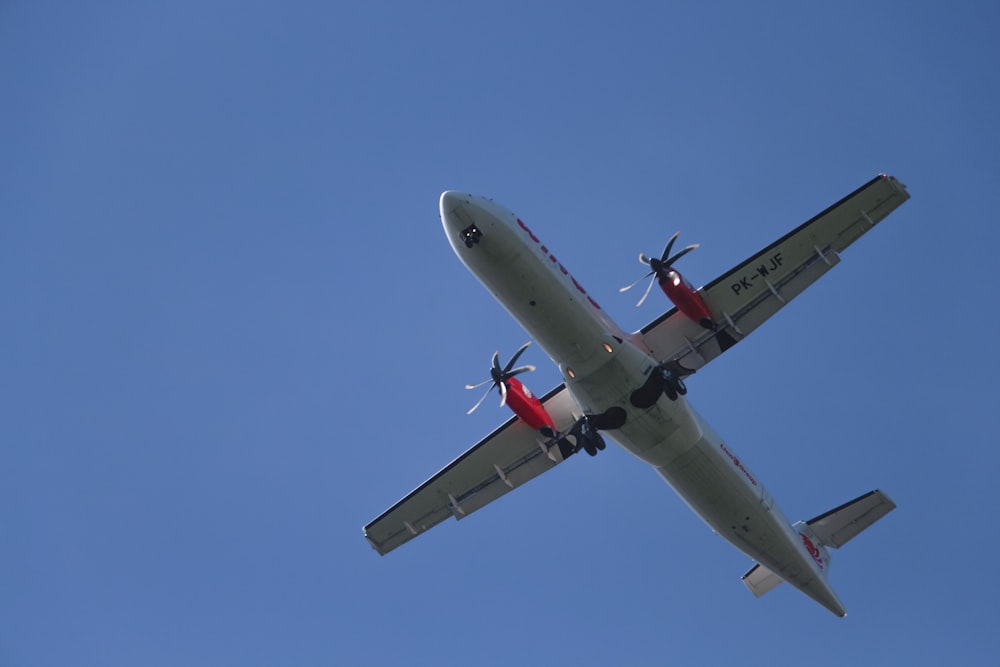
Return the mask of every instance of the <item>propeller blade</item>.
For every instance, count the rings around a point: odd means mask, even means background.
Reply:
[[[491,386],[487,391],[471,409],[466,414],[471,415],[483,402],[492,390],[494,386]]]
[[[667,244],[661,257],[661,262],[667,263],[669,266],[669,262],[667,262],[667,258],[669,255],[673,245],[678,237],[681,231],[677,231],[669,240]]]
[[[505,374],[509,372],[518,359],[523,353],[531,344],[531,341],[529,341],[522,346],[513,356],[504,368],[503,371]]]
[[[655,272],[651,271],[640,278],[631,284],[625,287],[619,289],[620,292],[624,292],[630,289],[645,279],[655,274]]]
[[[510,378],[525,372],[532,372],[537,368],[533,365],[525,365],[511,371],[509,371],[504,375],[508,378]]]
[[[512,370],[511,369],[526,349],[531,345],[531,340],[520,347],[503,369],[499,365],[499,351],[495,352],[492,358],[491,373],[491,378],[477,384],[467,384],[465,389],[476,389],[487,384],[492,383],[485,393],[479,400],[466,414],[471,414],[479,407],[494,388],[498,386],[501,394],[501,407],[507,404],[507,392],[506,381],[517,374],[536,370],[534,365],[524,365]]]
[[[642,306],[642,304],[648,296],[654,283],[656,279],[655,275],[650,281],[645,292],[642,297],[636,305],[636,307]]]
[[[689,245],[671,258],[670,254],[681,231],[677,231],[667,242],[662,255],[659,259],[647,257],[644,253],[640,253],[639,261],[644,264],[649,265],[652,271],[628,286],[620,288],[619,292],[624,292],[640,283],[643,279],[653,276],[642,297],[636,305],[638,307],[642,305],[650,293],[653,284],[659,278],[665,277],[673,264],[682,257],[693,250],[699,248],[698,244]]]
[[[687,247],[683,250],[672,257],[664,261],[664,262],[668,267],[673,265],[679,259],[691,251],[699,248],[699,244],[694,244]]]

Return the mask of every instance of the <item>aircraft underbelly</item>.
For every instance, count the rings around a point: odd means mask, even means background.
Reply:
[[[658,472],[698,516],[726,540],[797,587],[806,587],[817,579],[797,542],[797,535],[756,477],[695,411],[682,395],[674,402],[664,395],[650,408],[636,408],[629,400],[633,391],[642,386],[656,365],[641,339],[623,332],[560,265],[532,252],[524,252],[519,241],[498,234],[497,244],[458,254],[479,279],[558,365],[566,385],[585,414],[597,415],[613,407],[624,409],[627,418],[620,428],[604,430],[604,434]]]
[[[480,265],[477,275],[560,367],[568,388],[586,414],[599,414],[612,407],[624,408],[627,416],[624,425],[604,433],[636,457],[655,468],[697,514],[724,537],[755,557],[778,541],[775,517],[770,515],[770,496],[682,396],[675,402],[663,395],[652,407],[644,409],[632,406],[629,395],[644,383],[656,364],[640,342],[618,330],[608,317],[562,280],[553,280],[552,269],[532,255],[521,254],[522,259]]]
[[[598,413],[614,405],[626,408],[626,422],[621,428],[605,431],[617,444],[654,468],[696,514],[721,536],[746,554],[797,586],[804,586],[816,578],[790,525],[767,491],[738,455],[720,438],[682,396],[675,402],[663,396],[649,409],[635,408],[628,403],[629,393],[644,382],[645,377],[628,358],[636,354],[632,351],[617,356],[585,379],[568,383],[571,392],[588,413]]]

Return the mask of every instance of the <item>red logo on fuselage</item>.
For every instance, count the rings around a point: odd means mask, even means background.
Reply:
[[[553,254],[549,253],[547,247],[541,244],[539,239],[535,235],[520,219],[517,219],[517,223],[540,248],[544,255],[545,253],[551,262],[557,265],[562,274],[568,276],[577,290],[596,308],[600,311],[601,307],[593,298],[588,295],[586,291],[576,280],[561,263],[560,264]]]
[[[720,443],[720,448],[729,458],[735,467],[743,473],[753,486],[757,486],[759,484],[737,457],[728,449],[724,443]]]
[[[820,551],[805,533],[800,533],[804,545],[807,551],[816,563],[819,565],[820,569],[824,569],[824,562]]]

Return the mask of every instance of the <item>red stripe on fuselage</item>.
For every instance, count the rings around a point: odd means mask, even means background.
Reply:
[[[518,218],[517,221],[518,226],[522,228],[535,243],[539,245],[540,249],[548,258],[552,263],[556,264],[562,273],[570,278],[574,286],[582,295],[587,297],[588,302],[596,309],[601,310],[600,306],[593,298],[588,295],[586,291],[557,259],[554,255],[549,252],[546,246],[542,245],[537,236]]]

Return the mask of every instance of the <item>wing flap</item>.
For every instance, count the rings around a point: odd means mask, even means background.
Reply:
[[[465,517],[560,463],[564,457],[559,447],[547,442],[539,433],[520,420],[513,417],[364,527],[365,536],[374,549],[383,555],[452,516],[458,519]],[[574,410],[579,409],[569,393],[562,384],[540,399],[560,431],[568,431],[575,421]]]

